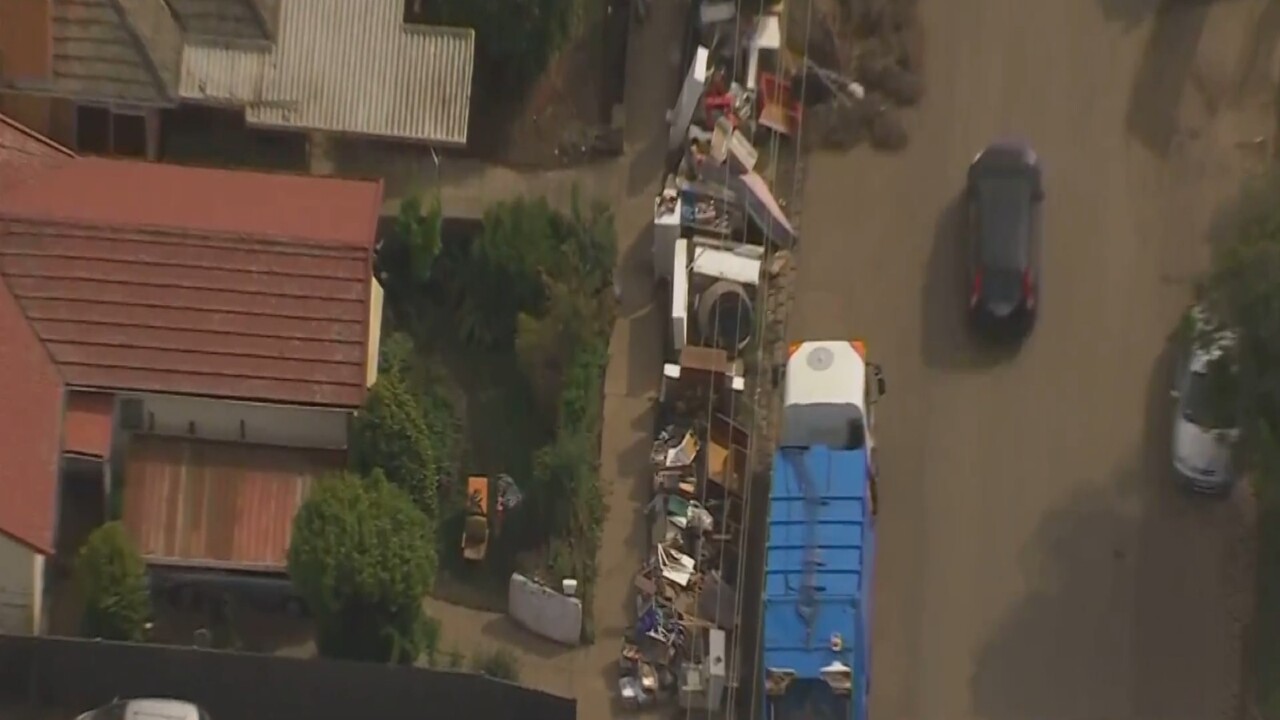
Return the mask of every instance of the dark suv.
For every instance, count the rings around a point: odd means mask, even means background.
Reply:
[[[975,325],[981,330],[1004,330],[1019,334],[1029,331],[1033,325],[1039,303],[1040,269],[1042,244],[1041,229],[1044,192],[1039,161],[1031,147],[1023,141],[1006,140],[993,143],[977,155],[969,167],[965,195],[966,236],[969,244],[970,274],[969,310]]]

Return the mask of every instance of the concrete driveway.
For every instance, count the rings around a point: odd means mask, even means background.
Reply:
[[[1192,295],[1192,278],[1208,264],[1208,228],[1248,168],[1261,164],[1266,148],[1251,141],[1273,129],[1275,7],[1262,0],[1203,2],[1140,0],[922,0],[927,48],[926,100],[911,119],[913,143],[905,153],[887,158],[865,151],[813,159],[808,180],[798,293],[789,333],[794,338],[863,337],[886,370],[890,389],[878,416],[884,478],[877,573],[872,717],[882,720],[1103,720],[1115,718],[1182,720],[1234,717],[1241,704],[1241,624],[1249,614],[1251,513],[1246,491],[1224,501],[1188,497],[1174,489],[1168,468],[1168,336]],[[987,140],[1006,134],[1024,135],[1036,145],[1047,167],[1046,251],[1040,326],[1017,355],[988,352],[971,342],[961,322],[966,289],[954,206],[968,161]]]

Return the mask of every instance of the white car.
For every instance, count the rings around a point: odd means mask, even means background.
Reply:
[[[1235,373],[1235,368],[1229,356],[1235,345],[1236,335],[1230,330],[1215,329],[1204,310],[1197,307],[1192,309],[1190,317],[1199,341],[1192,344],[1179,368],[1171,395],[1177,400],[1172,437],[1172,459],[1174,468],[1194,491],[1212,493],[1224,493],[1230,490],[1235,479],[1232,460],[1236,442],[1239,438],[1238,419],[1232,402],[1222,400],[1223,382],[1231,379],[1222,377],[1218,373]]]
[[[209,715],[202,709],[196,705],[186,701],[163,698],[138,698],[140,699],[119,700],[79,715],[75,720],[210,720]]]

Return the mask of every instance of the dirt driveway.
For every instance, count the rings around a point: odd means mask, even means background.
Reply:
[[[925,102],[912,120],[912,146],[900,156],[851,155],[816,159],[809,173],[798,297],[790,333],[794,338],[863,336],[885,367],[890,389],[879,416],[884,472],[875,613],[873,717],[889,720],[1104,720],[1108,719],[1203,720],[1236,716],[1241,702],[1241,623],[1249,614],[1251,508],[1245,491],[1218,503],[1175,491],[1167,461],[1170,417],[1167,337],[1192,295],[1191,279],[1208,263],[1207,234],[1215,213],[1267,150],[1252,141],[1274,129],[1275,5],[1265,0],[1160,3],[1155,0],[921,0],[927,43]],[[961,325],[965,291],[954,203],[969,159],[991,138],[1012,134],[1029,137],[1046,163],[1048,197],[1042,314],[1036,331],[1018,355],[1004,358],[973,347]]]

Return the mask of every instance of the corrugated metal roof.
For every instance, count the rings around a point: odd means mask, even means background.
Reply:
[[[185,34],[192,36],[248,41],[267,41],[270,36],[269,28],[265,26],[266,19],[260,8],[255,6],[253,0],[169,0],[168,4]]]
[[[188,43],[184,51],[180,90],[183,99],[207,104],[240,107],[261,101],[267,66],[274,58],[274,52],[227,45],[201,45]]]
[[[329,131],[392,139],[459,145],[467,143],[475,37],[472,29],[409,25],[402,23],[403,0],[366,0],[358,4],[343,0],[282,0],[278,42],[272,51],[189,43],[184,54],[180,93],[184,100],[214,104],[245,106],[247,122],[256,126]]]
[[[139,435],[130,442],[125,469],[123,521],[144,558],[153,563],[222,568],[276,571],[285,569],[294,516],[317,477],[343,468],[346,453],[189,440]]]
[[[115,398],[113,394],[81,391],[73,391],[68,394],[63,424],[63,452],[104,459],[108,457],[111,445]]]
[[[861,662],[856,656],[859,646],[865,521],[870,517],[867,494],[867,458],[864,450],[836,451],[821,447],[804,450],[783,449],[775,457],[770,495],[765,575],[763,666],[767,669],[789,669],[796,673],[787,703],[846,702],[825,688],[819,671],[837,660],[860,674]],[[818,565],[806,572],[806,555],[815,552]],[[838,633],[843,647],[838,651],[833,648],[831,639]]]

